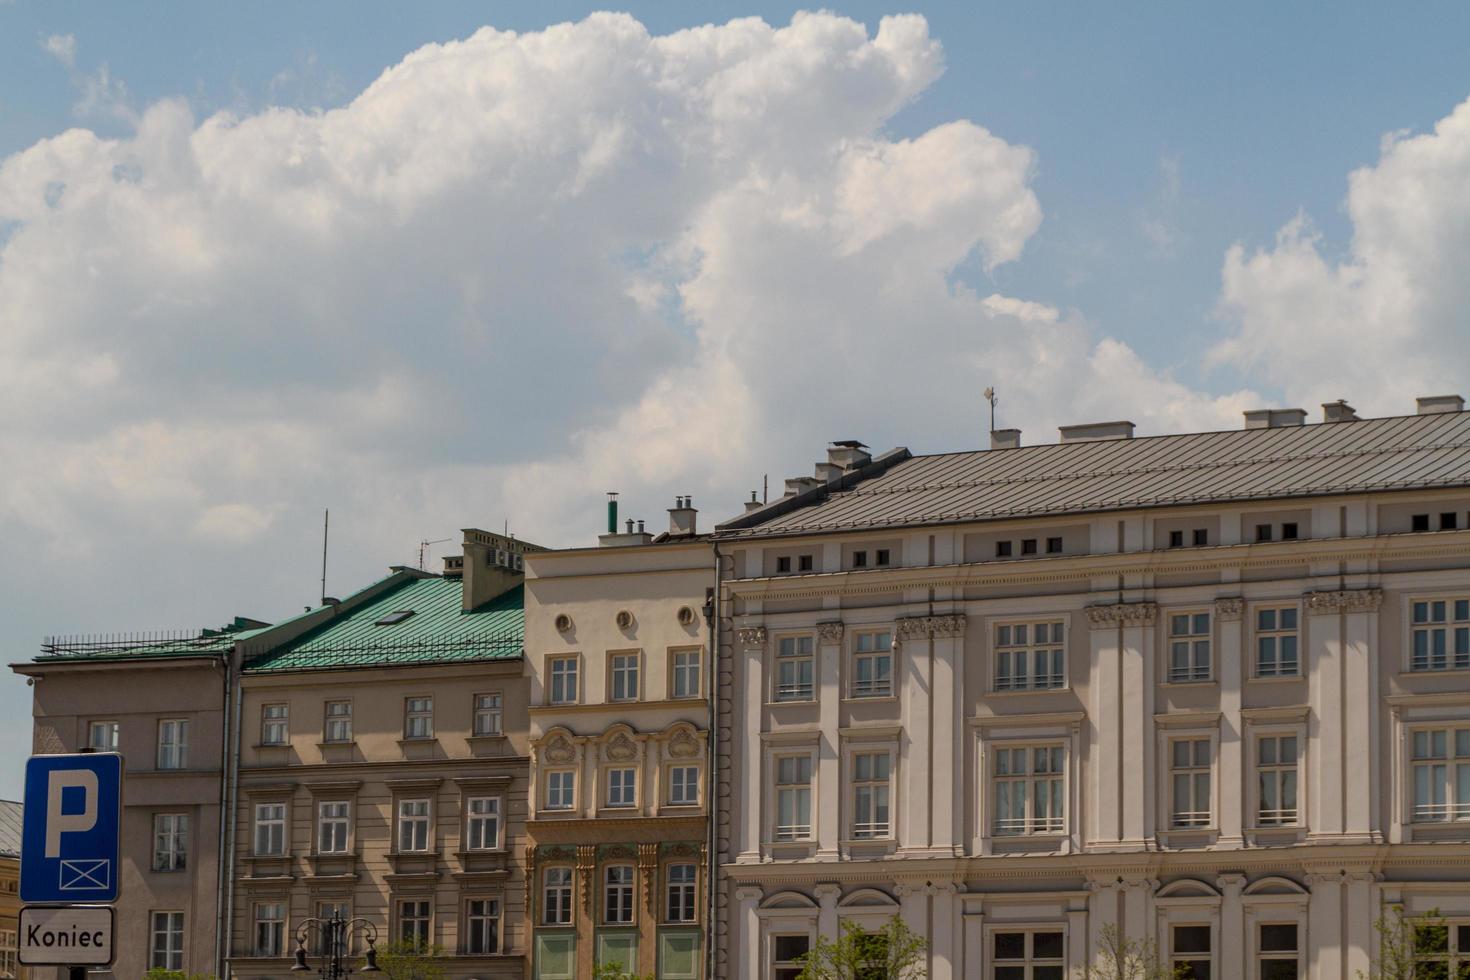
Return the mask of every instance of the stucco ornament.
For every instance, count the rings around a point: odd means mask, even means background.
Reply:
[[[1214,607],[1217,618],[1224,620],[1236,620],[1242,618],[1244,602],[1240,597],[1229,597],[1215,600]]]
[[[620,732],[607,744],[606,755],[609,760],[620,762],[630,761],[637,757],[638,751],[636,743],[625,733]]]
[[[565,736],[559,735],[545,746],[542,753],[547,762],[558,764],[570,763],[575,757],[575,749]]]
[[[762,626],[745,626],[737,629],[738,641],[742,647],[759,647],[764,646],[766,639],[766,629]]]
[[[1306,593],[1304,597],[1308,613],[1316,615],[1375,611],[1379,608],[1382,598],[1382,589],[1369,589],[1313,592]]]
[[[683,759],[697,756],[700,751],[699,742],[691,735],[687,729],[679,729],[668,742],[667,752],[671,757]]]
[[[899,618],[894,625],[898,639],[919,639],[933,637],[955,637],[964,635],[967,625],[967,617],[962,614],[947,615],[917,616]]]
[[[821,641],[825,643],[839,643],[843,639],[844,625],[840,622],[825,622],[817,624],[817,632]]]
[[[1085,609],[1092,629],[1101,629],[1123,627],[1147,627],[1155,624],[1157,616],[1157,604],[1152,602],[1137,602],[1090,606]]]

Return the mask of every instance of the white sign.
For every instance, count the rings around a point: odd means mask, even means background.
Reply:
[[[72,906],[66,907],[26,906],[21,909],[19,921],[19,962],[24,965],[52,965],[67,966],[110,965],[113,960],[113,908],[108,906]]]

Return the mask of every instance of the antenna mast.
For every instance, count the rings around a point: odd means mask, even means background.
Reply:
[[[989,403],[990,409],[990,423],[989,432],[995,432],[995,408],[998,401],[998,396],[993,387],[987,387],[983,393],[985,400]]]
[[[425,539],[420,541],[419,546],[419,554],[418,567],[421,571],[425,570],[427,549],[434,544],[447,542],[452,539],[441,539],[429,540]]]
[[[328,530],[329,526],[329,509],[324,509],[323,540],[321,587],[321,599],[320,604],[325,606],[325,587],[327,563]]]

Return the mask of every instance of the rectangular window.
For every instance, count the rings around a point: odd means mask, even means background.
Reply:
[[[94,721],[89,724],[87,746],[95,751],[110,752],[118,750],[120,729],[119,723],[115,721]]]
[[[887,751],[858,753],[852,756],[853,825],[852,834],[854,840],[887,838],[890,833],[890,755]]]
[[[430,808],[430,801],[426,799],[399,800],[398,811],[398,852],[424,852],[429,850]]]
[[[180,911],[155,911],[151,916],[150,967],[163,970],[183,970],[184,913]]]
[[[1171,825],[1176,828],[1208,827],[1212,819],[1211,794],[1211,744],[1209,739],[1178,739],[1171,743],[1172,810]]]
[[[154,819],[153,835],[154,843],[152,867],[154,871],[168,872],[184,870],[186,866],[186,857],[188,845],[188,814],[155,814]]]
[[[795,980],[803,973],[805,966],[805,958],[810,948],[810,939],[807,934],[799,935],[778,935],[772,937],[771,947],[773,980]]]
[[[634,922],[634,866],[620,864],[607,867],[605,873],[604,908],[604,921],[609,924],[626,924]]]
[[[261,736],[261,745],[283,745],[287,743],[288,737],[288,705],[284,703],[262,705]]]
[[[426,900],[401,900],[398,905],[399,919],[399,940],[406,944],[421,949],[428,947],[430,943],[430,929],[431,923],[430,902]]]
[[[777,806],[775,836],[776,841],[789,841],[808,840],[811,835],[811,789],[812,761],[809,755],[780,757],[776,758],[776,800]]]
[[[798,555],[798,570],[805,572],[813,571],[814,566],[814,557],[810,554]]]
[[[474,695],[474,736],[497,736],[502,734],[503,716],[502,695],[498,692]]]
[[[672,766],[669,771],[669,804],[676,806],[690,806],[697,805],[699,801],[699,780],[700,768],[696,766],[681,766]]]
[[[550,704],[572,704],[577,702],[579,696],[578,677],[578,661],[576,657],[559,657],[548,660],[548,698]]]
[[[1256,632],[1257,642],[1256,673],[1258,677],[1298,676],[1300,672],[1298,622],[1298,610],[1294,607],[1264,608],[1256,610]]]
[[[255,847],[254,854],[258,856],[282,856],[285,852],[286,805],[282,803],[262,803],[255,806]]]
[[[1021,555],[1033,555],[1037,554],[1037,539],[1023,539],[1021,543]]]
[[[499,952],[500,921],[500,902],[492,899],[475,899],[467,902],[466,915],[467,933],[464,952],[471,955],[491,955]]]
[[[1065,967],[1064,952],[1064,934],[1060,931],[1046,930],[1008,931],[993,932],[991,941],[994,980],[1063,980]]]
[[[1427,531],[1430,529],[1429,518],[1429,514],[1417,514],[1411,516],[1411,529],[1416,532]]]
[[[1258,524],[1255,528],[1255,540],[1258,542],[1269,542],[1273,540],[1273,526],[1270,524]]]
[[[689,863],[668,864],[666,873],[667,887],[666,917],[668,922],[692,922],[696,920],[697,886],[697,869],[695,864]]]
[[[1175,980],[1212,980],[1212,953],[1211,928],[1207,925],[1174,925],[1171,930],[1171,949],[1170,964]]]
[[[640,695],[639,678],[639,655],[634,653],[612,655],[609,659],[609,701],[636,701]]]
[[[1286,522],[1281,525],[1281,536],[1282,540],[1294,540],[1298,539],[1299,533],[1298,524],[1294,522]]]
[[[157,769],[183,769],[187,767],[188,730],[189,724],[187,719],[171,719],[160,721],[158,725]]]
[[[886,566],[890,565],[890,549],[877,549],[875,562],[876,566]]]
[[[1207,529],[1194,529],[1192,535],[1192,541],[1194,546],[1204,546],[1208,544],[1208,533]]]
[[[1413,933],[1414,953],[1414,977],[1429,980],[1463,980],[1470,977],[1470,924],[1436,922],[1416,925]]]
[[[1444,822],[1470,820],[1470,728],[1415,730],[1412,740],[1414,800],[1413,819],[1417,822]]]
[[[1439,514],[1439,526],[1441,530],[1452,530],[1457,528],[1458,522],[1458,517],[1457,512],[1447,512]]]
[[[1297,824],[1298,745],[1296,735],[1261,736],[1257,741],[1258,803],[1257,822],[1260,827],[1289,826]]]
[[[1061,745],[1039,745],[1039,746],[1001,747],[994,750],[993,789],[995,804],[994,835],[999,836],[1042,835],[1063,833],[1065,809],[1064,771],[1065,751]]]
[[[348,849],[350,803],[346,801],[326,801],[318,804],[318,852],[325,854],[337,854],[346,853]]]
[[[348,699],[325,702],[324,741],[334,743],[349,742],[353,740],[352,716],[352,702]]]
[[[572,921],[572,869],[567,867],[552,867],[545,870],[543,880],[543,892],[542,915],[543,923],[549,925],[569,925]]]
[[[1169,616],[1169,643],[1170,655],[1168,680],[1173,683],[1199,682],[1211,680],[1211,617],[1209,613],[1193,613],[1189,614],[1174,614]]]
[[[568,810],[573,808],[575,780],[575,772],[570,770],[563,771],[552,771],[547,774],[547,796],[546,809],[551,810]]]
[[[285,903],[269,902],[256,904],[254,911],[254,948],[256,956],[277,957],[284,955]]]
[[[783,637],[778,640],[775,700],[779,702],[790,701],[808,701],[814,698],[814,638],[808,635]]]
[[[671,697],[676,699],[696,698],[702,695],[701,669],[702,665],[701,650],[682,650],[672,652],[670,665],[671,675]]]
[[[607,787],[606,806],[610,808],[630,808],[636,806],[636,768],[616,768],[607,770]]]
[[[852,557],[852,567],[857,568],[863,568],[868,566],[868,553],[865,551],[854,551]]]
[[[493,797],[478,797],[467,800],[467,850],[492,850],[500,847],[500,799]]]
[[[1063,622],[1053,621],[1030,624],[1003,624],[996,627],[995,687],[997,691],[1039,690],[1065,687],[1065,651]]]
[[[1263,923],[1259,926],[1258,939],[1258,975],[1261,980],[1297,980],[1300,976],[1298,927],[1296,923]]]
[[[1428,671],[1470,668],[1470,599],[1415,601],[1412,605],[1412,650],[1411,669],[1415,671]]]
[[[1063,552],[1064,548],[1063,538],[1059,537],[1048,537],[1046,540],[1046,552],[1049,554],[1059,554]]]
[[[404,731],[406,739],[428,739],[434,737],[433,716],[433,698],[428,696],[405,698],[405,720]]]
[[[347,902],[318,902],[317,907],[317,917],[324,922],[337,918],[346,921],[352,918]],[[313,945],[318,956],[330,957],[333,953],[332,946],[333,936],[329,930],[318,927],[313,930],[315,937]],[[354,937],[350,933],[342,937],[342,953],[351,954],[355,949]]]
[[[1011,557],[1013,553],[1013,543],[1008,540],[995,542],[995,553],[997,558],[1002,558]]]
[[[789,556],[782,556],[777,558],[776,563],[776,569],[777,573],[789,573],[791,569],[791,560]]]
[[[854,668],[852,694],[853,698],[890,697],[893,692],[892,665],[892,637],[889,631],[859,632],[855,638]]]

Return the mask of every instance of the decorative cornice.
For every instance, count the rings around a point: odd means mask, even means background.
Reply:
[[[757,648],[766,645],[767,632],[764,626],[745,626],[738,628],[737,632],[739,645],[746,648]]]
[[[1304,595],[1304,601],[1309,614],[1316,615],[1377,611],[1382,601],[1382,590],[1377,588],[1369,589],[1309,592]]]
[[[1088,606],[1085,609],[1091,629],[1105,629],[1121,627],[1143,627],[1152,626],[1156,622],[1158,607],[1155,602],[1135,602]]]
[[[844,624],[840,622],[823,622],[816,625],[817,633],[821,642],[829,644],[836,644],[842,641],[844,630]]]
[[[967,625],[967,616],[963,614],[938,615],[903,617],[896,620],[896,634],[899,639],[921,639],[933,637],[940,638],[964,636]]]
[[[1237,596],[1215,599],[1214,606],[1216,617],[1221,620],[1238,620],[1242,617],[1244,604],[1242,598]]]

